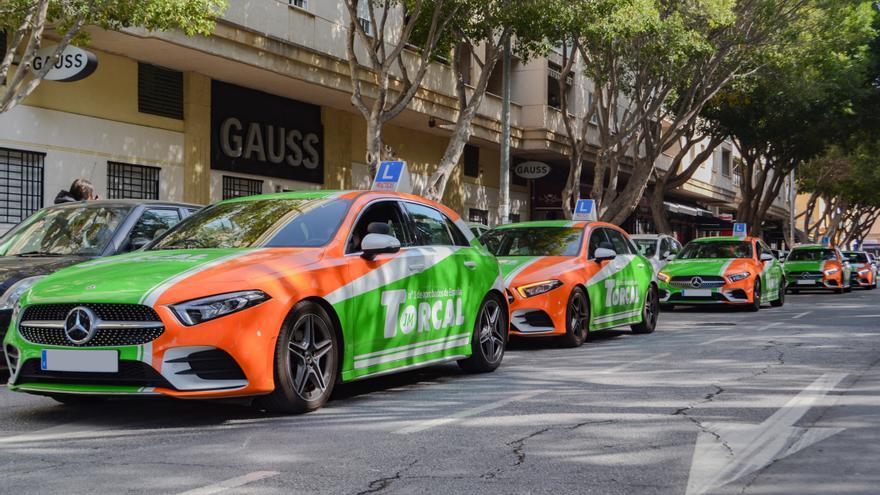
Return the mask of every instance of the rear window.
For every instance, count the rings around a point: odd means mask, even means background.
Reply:
[[[850,263],[868,263],[868,258],[865,253],[853,252],[844,253],[844,255]]]
[[[743,258],[750,258],[753,256],[751,243],[747,241],[739,241],[727,240],[725,241],[714,241],[692,242],[685,246],[677,258],[682,259],[720,259]]]
[[[836,260],[836,255],[834,250],[830,249],[794,249],[787,258],[787,261],[821,261]]]
[[[564,227],[521,227],[494,230],[488,232],[480,239],[495,256],[576,256],[580,249],[583,229]]]

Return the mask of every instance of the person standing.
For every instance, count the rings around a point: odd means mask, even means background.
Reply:
[[[54,204],[57,204],[98,199],[92,184],[89,180],[80,177],[73,182],[68,190],[62,190],[55,196]]]

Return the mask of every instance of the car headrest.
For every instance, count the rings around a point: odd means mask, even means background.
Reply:
[[[391,227],[387,223],[379,222],[372,222],[368,224],[367,233],[378,234],[391,235]]]
[[[607,241],[603,241],[605,242],[600,242],[599,247],[600,248],[612,250],[614,250],[614,248],[613,244]]]

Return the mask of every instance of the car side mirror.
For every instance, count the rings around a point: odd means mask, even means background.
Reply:
[[[675,253],[674,255],[671,251],[667,251],[663,254],[662,258],[668,261],[674,259],[675,257]]]
[[[775,259],[772,254],[766,253],[761,253],[760,257],[760,261],[772,261]]]
[[[130,248],[132,251],[140,249],[150,243],[150,239],[143,237],[136,237],[131,239],[130,244]]]
[[[365,236],[361,242],[362,257],[368,260],[373,260],[379,254],[399,252],[401,246],[399,241],[396,237],[386,234],[370,233]]]
[[[605,248],[597,248],[594,255],[596,261],[598,262],[612,260],[616,258],[617,254],[614,250]]]

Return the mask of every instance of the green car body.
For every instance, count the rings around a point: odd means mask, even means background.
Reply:
[[[784,271],[789,289],[794,292],[806,289],[819,289],[843,292],[850,289],[851,283],[852,268],[838,248],[824,245],[803,245],[794,247],[787,257],[784,266]]]

